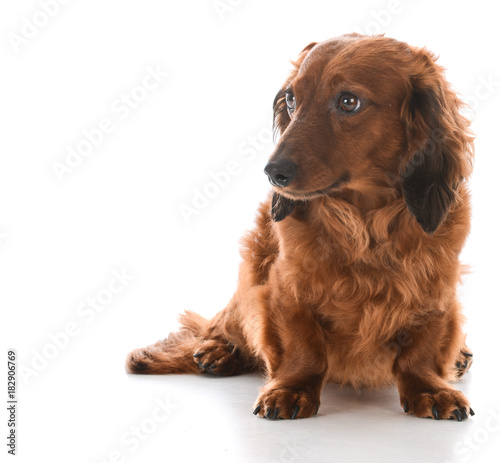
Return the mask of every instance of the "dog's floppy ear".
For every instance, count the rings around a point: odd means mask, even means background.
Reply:
[[[469,131],[469,121],[459,112],[462,104],[450,87],[444,76],[444,70],[435,63],[435,58],[426,50],[413,50],[413,71],[402,107],[402,119],[406,126],[409,153],[401,167],[401,178],[403,194],[407,207],[425,232],[429,234],[434,233],[445,219],[450,208],[456,199],[458,187],[471,172],[473,152],[472,143],[473,139]]]
[[[318,42],[312,42],[301,51],[296,61],[292,61],[293,69],[290,75],[276,95],[273,104],[273,127],[275,136],[284,132],[290,121],[285,98],[286,96],[286,90],[291,82],[297,74],[301,64],[310,51]]]
[[[284,219],[294,211],[296,205],[294,201],[276,193],[273,193],[272,199],[271,216],[274,222],[278,222]]]

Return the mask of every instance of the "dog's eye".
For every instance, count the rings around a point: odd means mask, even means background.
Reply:
[[[345,112],[352,112],[358,110],[361,104],[360,99],[353,95],[349,93],[344,93],[339,97],[338,104],[339,109]]]
[[[286,94],[285,98],[287,106],[287,109],[290,116],[293,112],[295,108],[296,103],[294,94],[290,91],[287,91]]]

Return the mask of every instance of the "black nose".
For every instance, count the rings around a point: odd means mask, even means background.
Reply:
[[[289,185],[292,181],[296,174],[297,166],[292,162],[288,160],[283,159],[277,161],[269,162],[263,171],[268,175],[270,183],[274,186],[279,187],[285,187]]]

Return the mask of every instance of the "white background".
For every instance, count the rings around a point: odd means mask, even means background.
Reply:
[[[0,264],[1,344],[6,385],[6,349],[16,348],[24,374],[19,376],[18,461],[86,462],[239,461],[488,461],[499,452],[500,402],[498,395],[498,200],[500,79],[498,17],[495,2],[381,0],[356,2],[235,0],[175,1],[74,0],[43,14],[42,1],[3,1],[0,9],[1,53]],[[255,209],[270,188],[262,170],[274,146],[269,140],[272,100],[291,67],[289,63],[308,43],[351,32],[381,33],[435,51],[456,89],[475,109],[476,163],[472,186],[474,205],[473,228],[462,259],[472,270],[461,290],[475,364],[459,387],[466,391],[476,412],[475,418],[462,423],[416,419],[402,414],[395,390],[354,392],[327,386],[320,415],[310,420],[271,423],[254,417],[250,412],[262,381],[257,375],[215,380],[199,377],[142,377],[125,375],[124,362],[128,350],[154,342],[177,328],[176,315],[187,308],[211,317],[226,304],[235,289],[239,259],[238,239],[253,223]],[[114,128],[59,182],[53,163],[64,163],[69,149],[85,146],[85,134],[107,123]],[[229,162],[232,169],[228,184],[214,192],[199,213],[186,221],[180,211],[213,181],[210,175],[227,169]],[[133,277],[96,312],[85,306],[88,297],[105,298],[115,270]],[[168,73],[154,89],[152,79],[146,81],[149,90],[138,88],[152,68]],[[126,112],[120,100],[131,95],[133,108]],[[0,425],[2,437],[8,432],[5,411]],[[142,441],[130,437],[136,428]]]

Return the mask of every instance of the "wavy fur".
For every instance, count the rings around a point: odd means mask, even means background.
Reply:
[[[385,37],[368,37],[352,34],[305,47],[274,101],[275,130],[281,135],[271,160],[288,159],[299,167],[291,185],[275,189],[259,209],[255,228],[242,238],[242,260],[238,289],[228,306],[208,322],[192,312],[183,316],[181,333],[145,349],[138,349],[128,357],[128,371],[135,373],[166,373],[199,372],[217,375],[235,374],[256,369],[266,372],[269,381],[257,399],[255,413],[268,418],[294,418],[315,415],[319,406],[321,389],[326,380],[357,387],[397,385],[404,410],[417,416],[463,419],[473,413],[466,398],[446,381],[457,379],[471,364],[471,355],[464,343],[463,318],[455,292],[462,271],[458,257],[470,228],[470,202],[467,181],[472,169],[473,147],[468,121],[461,115],[461,104],[431,53]],[[358,114],[344,114],[334,105],[343,90],[359,95],[363,105]],[[287,111],[284,91],[293,91],[297,102],[293,114]]]

